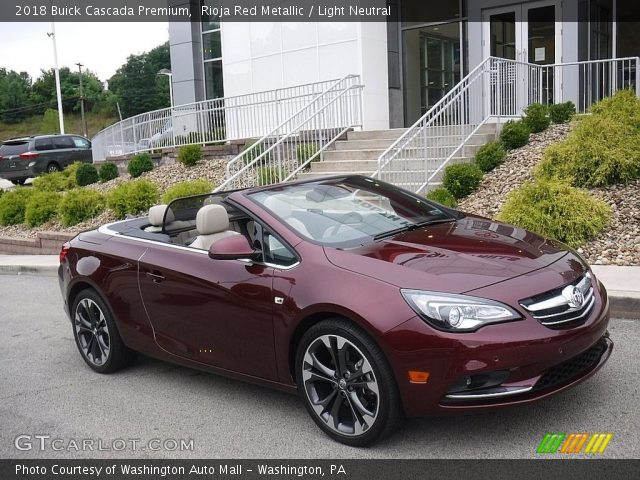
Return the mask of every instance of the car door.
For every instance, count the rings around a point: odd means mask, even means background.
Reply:
[[[157,245],[149,248],[139,261],[139,281],[140,291],[150,321],[153,326],[156,341],[161,348],[175,355],[206,364],[271,380],[277,380],[272,319],[274,301],[272,291],[274,268],[264,265],[232,260],[211,260],[206,251],[182,247]]]
[[[71,139],[74,144],[74,152],[75,160],[71,161],[81,161],[87,163],[91,163],[93,162],[91,146],[91,142],[83,137],[77,136],[72,136]]]
[[[59,165],[64,169],[69,165],[77,161],[82,161],[78,150],[74,142],[70,136],[60,136],[53,137],[55,156]]]

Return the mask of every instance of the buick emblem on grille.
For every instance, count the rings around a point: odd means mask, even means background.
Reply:
[[[571,308],[579,309],[583,306],[584,302],[584,296],[582,292],[577,287],[573,286],[569,286],[563,291],[563,295],[567,300]]]

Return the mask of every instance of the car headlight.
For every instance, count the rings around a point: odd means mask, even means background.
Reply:
[[[437,329],[455,332],[466,332],[473,331],[488,324],[522,319],[518,313],[508,306],[496,301],[475,297],[463,295],[404,289],[400,291],[404,298],[412,308],[417,313],[426,321]]]

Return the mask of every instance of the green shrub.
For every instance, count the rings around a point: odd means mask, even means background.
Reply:
[[[592,114],[600,116],[608,116],[636,128],[640,128],[640,99],[637,98],[635,92],[628,90],[619,90],[616,94],[593,105],[590,110]]]
[[[574,103],[570,101],[562,103],[549,106],[549,114],[551,121],[555,124],[561,124],[569,122],[572,119],[576,112],[576,107]]]
[[[456,208],[457,204],[455,197],[444,187],[440,187],[427,193],[426,198],[430,200],[434,201],[440,204],[452,208]]]
[[[128,182],[117,187],[108,194],[107,201],[107,206],[114,211],[118,218],[122,219],[128,214],[137,214],[148,211],[150,207],[158,203],[159,195],[158,189],[156,185],[150,181],[142,179]]]
[[[265,148],[261,143],[256,143],[246,149],[243,155],[243,160],[245,165],[247,165],[254,161],[254,160],[265,152]],[[259,163],[263,164],[267,163],[270,157],[270,153],[265,155],[261,159]]]
[[[499,214],[496,219],[530,230],[543,236],[553,238],[576,248],[593,238],[607,227],[611,217],[611,211],[609,206],[604,202],[592,196],[586,191],[572,187],[562,181],[545,179],[532,182],[527,182],[509,194]]]
[[[195,195],[210,193],[212,190],[212,184],[206,180],[200,179],[200,180],[181,182],[169,188],[162,197],[162,201],[164,204],[168,204],[175,199]]]
[[[119,177],[119,172],[117,167],[114,163],[108,162],[102,165],[99,173],[100,181],[104,183],[105,182],[112,180]]]
[[[178,154],[177,160],[181,163],[186,167],[190,167],[196,165],[203,157],[203,153],[201,145],[187,145],[180,148]]]
[[[257,182],[258,186],[263,186],[272,184],[277,183],[281,180],[278,168],[269,166],[264,166],[259,169],[257,173]]]
[[[74,185],[70,188],[74,188],[76,186],[76,172],[81,166],[85,164],[84,162],[76,161],[70,165],[65,168],[62,173],[69,179],[70,184]]]
[[[44,174],[34,179],[32,183],[33,188],[41,191],[60,192],[72,189],[76,186],[75,181],[75,176],[71,177],[67,175],[66,171],[61,172],[57,172],[49,174]]]
[[[476,154],[475,159],[476,165],[484,172],[489,172],[504,162],[506,152],[501,142],[491,142],[481,147]]]
[[[296,151],[297,158],[300,163],[305,162],[316,154],[318,150],[318,146],[314,143],[302,143],[296,146]],[[314,161],[318,161],[320,159],[319,156],[314,159]]]
[[[528,106],[525,110],[525,114],[523,121],[532,133],[538,133],[547,129],[550,125],[551,121],[549,117],[549,111],[548,106],[537,103],[535,103]]]
[[[445,168],[443,176],[443,187],[447,189],[457,200],[468,195],[477,189],[484,173],[475,165],[468,163],[462,164],[454,164]]]
[[[549,147],[545,150],[542,160],[535,171],[535,176],[539,178],[557,177],[577,187],[596,187],[629,182],[640,178],[640,131],[632,124],[626,123],[624,115],[618,118],[608,115],[593,114],[579,120],[570,134],[565,140]]]
[[[149,154],[143,153],[134,156],[129,162],[128,167],[128,173],[134,178],[140,177],[143,173],[148,172],[153,170],[154,166],[153,162]]]
[[[25,214],[27,203],[33,192],[33,190],[29,188],[17,187],[0,196],[0,225],[15,225],[23,223],[25,219]]]
[[[48,191],[34,191],[26,203],[25,218],[26,224],[30,227],[40,226],[56,216],[60,202],[62,197],[60,193]]]
[[[511,150],[525,146],[529,141],[530,133],[529,127],[521,120],[517,121],[509,121],[504,125],[500,135],[500,139],[502,143],[507,150]]]
[[[83,188],[76,188],[64,194],[58,208],[58,214],[63,225],[68,226],[72,226],[95,217],[101,213],[105,207],[105,201],[103,195],[93,189]]]
[[[93,184],[98,182],[99,178],[98,172],[93,164],[83,163],[76,171],[76,184],[81,187]]]

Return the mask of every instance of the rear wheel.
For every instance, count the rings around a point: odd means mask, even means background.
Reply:
[[[54,173],[60,171],[61,171],[61,169],[59,165],[57,163],[53,162],[49,164],[48,164],[46,169],[47,173]]]
[[[339,442],[353,446],[366,446],[392,433],[400,423],[403,415],[400,399],[392,372],[381,350],[366,334],[352,324],[341,319],[331,319],[319,323],[306,332],[299,344],[296,357],[296,376],[299,392],[308,411],[318,426],[328,435]]]
[[[135,352],[127,348],[122,341],[111,313],[102,298],[92,289],[87,289],[80,292],[75,299],[72,310],[73,320],[73,332],[77,347],[86,363],[95,371],[101,373],[111,373],[131,364],[135,358]]]
[[[15,185],[21,186],[25,184],[26,180],[27,179],[16,179],[18,180],[14,180],[11,182]]]

